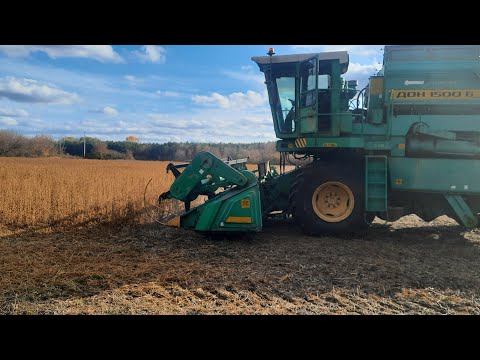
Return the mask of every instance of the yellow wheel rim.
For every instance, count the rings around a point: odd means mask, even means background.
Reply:
[[[318,187],[313,194],[312,199],[312,207],[318,217],[327,222],[333,223],[342,221],[350,216],[354,207],[354,197],[352,191],[345,184],[338,182],[326,182]]]

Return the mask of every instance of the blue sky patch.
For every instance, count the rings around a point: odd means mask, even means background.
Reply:
[[[359,90],[367,84],[368,77],[374,75],[381,67],[383,45],[196,45],[192,46],[176,45],[161,46],[156,45],[117,46],[99,45],[0,45],[0,129],[9,129],[28,136],[43,134],[58,139],[65,136],[82,137],[83,133],[104,140],[123,140],[130,135],[138,136],[141,142],[258,142],[275,140],[273,127],[263,75],[250,57],[265,55],[269,47],[274,47],[277,54],[285,54],[348,50],[350,55],[349,71],[343,76],[347,80],[359,80]]]

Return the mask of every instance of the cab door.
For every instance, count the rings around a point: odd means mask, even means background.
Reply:
[[[300,63],[298,68],[299,88],[299,130],[301,134],[315,133],[318,129],[317,123],[318,105],[318,57],[313,57]]]

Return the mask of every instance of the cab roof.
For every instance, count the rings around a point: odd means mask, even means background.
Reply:
[[[257,63],[261,71],[263,71],[263,65],[271,64],[284,63],[290,63],[299,62],[310,59],[315,56],[319,56],[319,60],[334,60],[338,59],[341,64],[345,64],[344,71],[341,73],[345,73],[348,69],[349,60],[349,56],[347,51],[339,51],[337,52],[308,53],[304,54],[277,55],[269,56],[260,56],[252,57],[251,60]]]

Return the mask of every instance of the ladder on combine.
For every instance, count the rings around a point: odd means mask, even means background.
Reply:
[[[387,174],[387,156],[366,156],[366,162],[365,181],[366,185],[365,190],[365,207],[366,211],[374,211],[383,212],[387,211],[387,193],[388,189]]]

